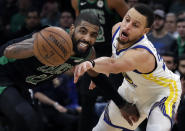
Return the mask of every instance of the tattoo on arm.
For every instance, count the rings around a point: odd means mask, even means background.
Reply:
[[[12,58],[19,59],[26,58],[30,57],[34,55],[33,52],[33,44],[34,38],[30,38],[32,39],[28,39],[18,43],[16,43],[7,47],[4,52],[4,55],[8,58]]]

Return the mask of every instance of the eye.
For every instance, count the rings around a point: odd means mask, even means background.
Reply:
[[[78,31],[82,34],[86,34],[86,30],[82,29]]]
[[[131,20],[127,17],[125,21],[128,22]]]
[[[134,23],[133,22],[133,26],[137,28],[139,27],[138,24]]]

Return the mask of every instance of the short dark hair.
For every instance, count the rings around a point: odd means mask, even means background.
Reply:
[[[28,10],[26,15],[27,15],[28,18],[28,14],[31,12],[37,12],[38,17],[40,17],[40,12],[37,8],[33,7],[30,7]]]
[[[146,5],[144,4],[136,4],[133,8],[137,9],[136,10],[147,18],[147,23],[146,27],[150,28],[152,26],[154,19],[154,15],[153,10]]]
[[[160,54],[162,56],[170,56],[175,58],[175,53],[170,51],[165,51]]]
[[[90,23],[94,25],[97,25],[99,28],[100,24],[98,17],[92,12],[90,11],[87,12],[84,12],[79,14],[79,15],[76,19],[74,25],[77,26],[82,22],[80,21],[85,21]]]
[[[177,23],[184,22],[185,22],[185,18],[179,18],[178,20],[177,18]]]

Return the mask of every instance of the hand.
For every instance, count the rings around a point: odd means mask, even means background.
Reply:
[[[93,68],[92,63],[88,61],[86,61],[82,63],[76,66],[75,65],[74,76],[74,83],[78,83],[77,82],[80,76],[82,76],[87,70],[88,72],[88,70]]]
[[[130,103],[126,103],[125,106],[124,105],[121,109],[120,107],[120,111],[122,115],[132,127],[133,123],[133,122],[137,122],[140,116],[140,115],[137,108],[135,104],[134,105]]]
[[[66,113],[67,111],[67,109],[61,105],[57,103],[55,103],[54,106],[55,109],[62,113]]]
[[[92,80],[89,87],[89,90],[93,90],[96,86],[94,82]]]

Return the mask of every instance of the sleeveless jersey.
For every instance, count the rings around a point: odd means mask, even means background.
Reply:
[[[113,26],[115,22],[114,21],[115,15],[116,13],[112,11],[108,8],[107,1],[108,0],[96,0],[92,1],[88,0],[79,0],[79,5],[78,3],[80,13],[87,12],[91,11],[92,12],[97,15],[101,25],[100,27],[99,34],[96,41],[95,46],[94,46],[97,53],[97,55],[101,54],[103,54],[99,56],[106,55],[111,55],[111,34],[112,26]]]
[[[120,26],[115,33],[113,37],[112,46],[113,53],[113,57],[117,58],[123,55],[124,55],[125,51],[132,49],[141,48],[145,49],[154,56],[156,61],[156,65],[155,69],[151,72],[145,74],[140,72],[136,70],[127,72],[123,72],[124,79],[122,84],[119,88],[118,90],[121,95],[129,102],[136,104],[138,109],[142,112],[148,115],[154,103],[161,101],[161,109],[164,114],[165,115],[171,118],[172,118],[173,112],[174,112],[175,104],[179,102],[181,93],[181,87],[180,80],[179,76],[178,76],[170,71],[166,66],[162,58],[157,52],[152,43],[148,40],[146,35],[142,36],[135,44],[130,47],[126,49],[117,50],[116,48],[118,43],[117,39],[119,36],[119,32]]]
[[[0,94],[2,93],[5,88],[9,86],[24,87],[29,87],[31,88],[37,86],[43,82],[47,81],[45,80],[50,80],[70,69],[75,65],[87,60],[91,57],[93,51],[90,49],[88,53],[82,58],[71,56],[64,64],[57,66],[47,66],[39,62],[34,56],[29,58],[23,59],[10,59],[6,58],[3,54],[5,48],[8,46],[22,41],[31,38],[33,33],[26,36],[10,41],[4,45],[0,47]]]

